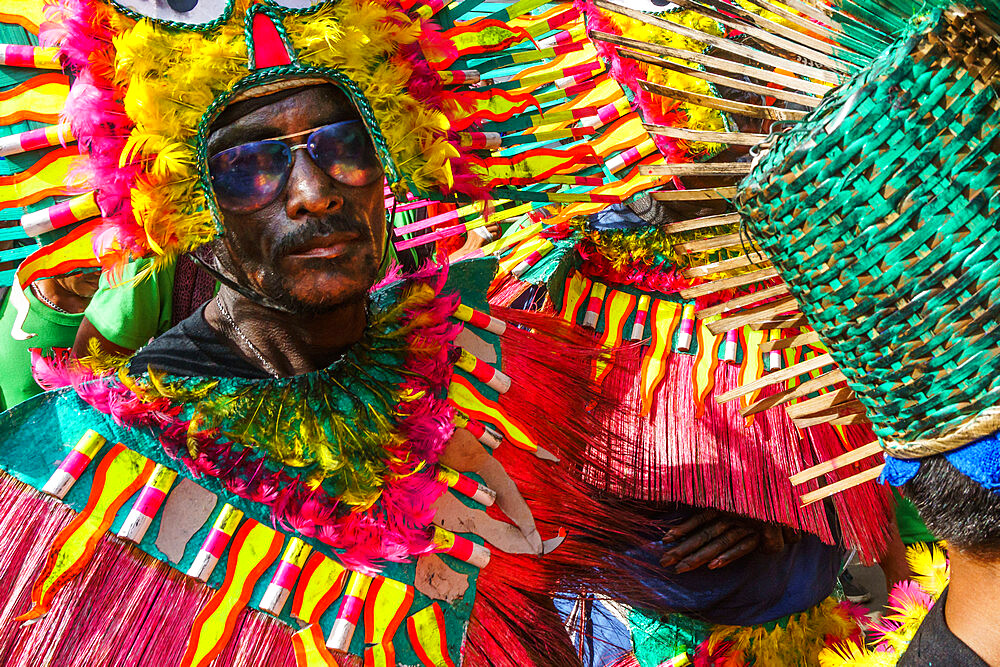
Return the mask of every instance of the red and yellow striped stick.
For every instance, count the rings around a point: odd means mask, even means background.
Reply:
[[[288,598],[303,567],[306,563],[312,547],[299,538],[291,537],[268,586],[264,593],[258,606],[261,610],[276,616],[280,615]]]
[[[280,552],[284,536],[252,519],[245,522],[237,533],[229,552],[226,575],[222,585],[213,595],[203,609],[196,616],[180,667],[208,667],[223,650],[231,637],[237,618],[250,599],[257,581],[276,559]]]
[[[491,553],[488,547],[481,545],[438,526],[434,526],[434,531],[432,539],[435,546],[435,552],[449,555],[481,569],[490,563]]]
[[[455,423],[457,427],[466,429],[483,444],[495,450],[503,441],[503,435],[479,421],[461,413],[460,411],[456,411],[455,419]]]
[[[61,123],[56,125],[50,125],[46,127],[17,133],[6,136],[0,138],[0,157],[8,156],[42,148],[66,144],[76,141],[69,123]]]
[[[467,350],[460,348],[460,356],[454,365],[467,372],[477,379],[501,394],[508,392],[511,385],[511,379],[501,371],[480,360]]]
[[[598,323],[604,300],[607,290],[607,286],[602,283],[594,282],[591,287],[583,322],[583,326],[591,329],[595,329]]]
[[[78,442],[62,461],[41,490],[44,493],[58,499],[62,500],[90,464],[96,456],[107,440],[94,430],[88,429]]]
[[[546,238],[543,244],[518,263],[511,272],[515,277],[519,278],[552,250],[556,246]]]
[[[45,47],[26,45],[2,44],[0,48],[0,65],[4,66],[59,70],[61,66],[59,62],[59,49],[55,47]]]
[[[445,483],[451,488],[457,492],[487,507],[492,506],[496,499],[496,492],[477,481],[449,467],[438,464],[437,479]]]
[[[645,335],[645,326],[647,319],[650,303],[650,296],[647,294],[642,294],[639,298],[636,314],[634,319],[632,331],[629,340],[634,341],[644,340]]]
[[[142,489],[137,498],[118,533],[120,538],[137,543],[141,542],[153,520],[165,501],[167,495],[177,476],[176,472],[158,463],[149,480]]]
[[[347,583],[345,594],[328,638],[326,644],[329,649],[342,652],[348,651],[357,625],[360,620],[366,595],[373,578],[360,572],[352,572]]]
[[[21,217],[20,223],[24,231],[28,236],[35,237],[53,230],[90,218],[99,216],[101,213],[96,201],[96,192],[90,192],[71,199],[37,211],[26,213]]]
[[[223,506],[203,544],[188,570],[187,575],[206,583],[210,578],[229,541],[239,525],[243,517],[243,512],[228,503]]]
[[[477,83],[481,80],[481,76],[479,72],[475,70],[442,70],[437,72],[441,80],[442,84],[447,85],[470,84]]]
[[[479,329],[491,332],[497,335],[502,335],[506,330],[506,323],[490,315],[474,309],[463,304],[459,304],[453,316],[457,319]]]

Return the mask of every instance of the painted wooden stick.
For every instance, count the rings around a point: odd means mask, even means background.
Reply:
[[[725,187],[698,189],[670,190],[649,192],[649,194],[655,201],[692,201],[715,200],[729,200],[734,198],[738,194],[739,188],[734,186]],[[726,214],[729,215],[739,215],[737,214]]]

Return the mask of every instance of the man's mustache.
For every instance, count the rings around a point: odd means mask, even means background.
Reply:
[[[315,238],[341,232],[356,233],[363,237],[369,233],[367,226],[351,217],[340,213],[316,219],[309,219],[298,225],[286,234],[277,239],[270,249],[270,259],[274,261],[294,251]]]

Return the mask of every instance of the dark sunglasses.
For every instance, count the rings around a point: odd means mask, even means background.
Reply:
[[[305,149],[315,164],[336,181],[353,187],[363,187],[383,177],[383,170],[366,129],[360,119],[335,123],[285,136],[238,145],[213,155],[208,162],[213,190],[220,207],[237,212],[252,212],[267,206],[282,192],[286,185],[291,171],[293,152],[298,149]],[[305,143],[290,146],[284,141],[309,134]]]

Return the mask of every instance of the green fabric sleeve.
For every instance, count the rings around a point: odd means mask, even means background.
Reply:
[[[3,409],[8,409],[43,391],[35,381],[31,369],[30,349],[40,349],[43,355],[50,355],[53,348],[72,348],[83,314],[60,313],[42,304],[29,289],[25,293],[29,306],[28,313],[22,327],[24,331],[35,335],[25,340],[13,339],[12,330],[17,311],[9,302],[9,292],[0,312],[0,357],[3,361],[3,372],[0,376],[0,399]]]
[[[150,269],[152,260],[140,259],[127,265],[120,276],[109,279],[106,273],[102,275],[98,290],[85,312],[86,317],[99,333],[111,342],[122,347],[134,350],[146,345],[151,339],[170,328],[174,274],[174,264],[155,271]]]

